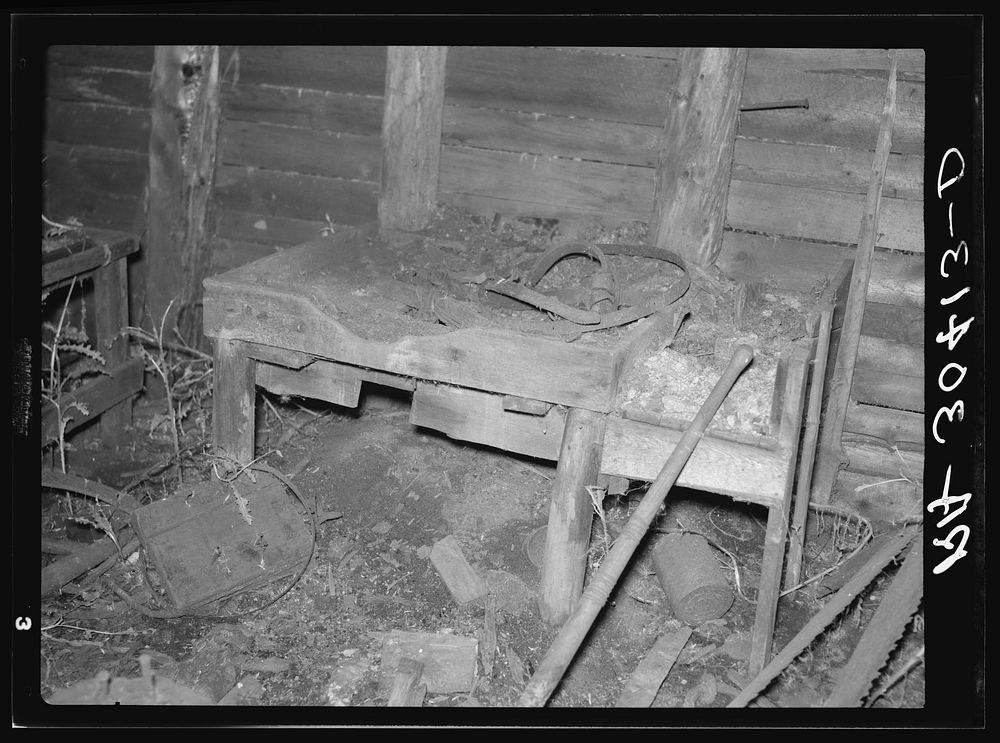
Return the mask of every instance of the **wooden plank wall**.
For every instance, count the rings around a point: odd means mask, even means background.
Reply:
[[[315,237],[327,224],[358,225],[376,220],[380,164],[380,140],[386,64],[386,47],[250,47],[222,47],[222,67],[225,71],[220,87],[222,114],[215,193],[218,220],[213,257],[214,270],[224,270]]]
[[[595,221],[609,226],[628,220],[647,221],[652,211],[653,171],[666,105],[676,73],[676,48],[594,48],[454,47],[449,50],[439,198],[484,213]],[[744,112],[740,116],[721,265],[733,279],[765,282],[785,292],[817,293],[857,242],[889,68],[884,50],[751,49],[742,101],[755,103],[807,98],[811,108]],[[883,195],[879,234],[866,314],[849,433],[871,445],[871,437],[922,443],[923,381],[923,200],[924,56],[921,50],[903,50],[898,54],[897,115],[890,162]],[[896,455],[876,456],[849,448],[855,467],[897,476]]]
[[[153,48],[149,46],[54,46],[49,49],[45,115],[44,160],[42,164],[44,209],[49,218],[59,222],[75,217],[85,225],[129,231],[141,231],[143,223],[143,194],[147,177],[150,116],[150,77],[153,61]]]

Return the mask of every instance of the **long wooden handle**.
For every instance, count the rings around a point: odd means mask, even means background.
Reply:
[[[742,344],[736,350],[727,367],[676,446],[602,563],[592,582],[581,596],[573,613],[563,626],[518,700],[518,706],[525,707],[543,706],[561,679],[636,549],[648,530],[667,494],[673,486],[705,430],[740,375],[754,356],[753,348]]]

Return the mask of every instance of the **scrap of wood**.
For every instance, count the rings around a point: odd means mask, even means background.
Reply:
[[[426,684],[426,692],[433,693],[469,692],[473,689],[477,670],[478,639],[447,634],[439,634],[393,630],[384,636],[381,652],[381,672],[380,689],[382,694],[389,695],[402,659],[408,658],[420,661],[424,665],[421,683]]]
[[[423,701],[426,694],[426,684],[421,682],[421,677],[423,673],[423,663],[412,658],[406,657],[400,659],[396,673],[393,679],[392,687],[387,706],[392,707],[419,707],[423,705]]]
[[[488,679],[492,677],[492,671],[497,648],[496,603],[494,594],[487,594],[482,639],[480,647],[480,658],[484,671],[484,676]]]
[[[544,416],[552,408],[553,404],[545,401],[520,397],[512,395],[506,395],[502,397],[502,406],[503,410],[513,412],[519,412],[531,415]]]
[[[587,310],[581,310],[570,306],[554,298],[517,283],[508,281],[503,281],[486,287],[487,291],[514,298],[525,303],[554,314],[581,325],[595,325],[601,322],[601,317],[599,313]]]
[[[109,537],[105,537],[89,545],[82,547],[72,554],[46,566],[41,572],[41,591],[40,596],[44,597],[52,593],[116,553],[118,548],[113,540]],[[121,530],[118,535],[120,543],[125,541],[132,533],[128,530]]]
[[[466,559],[457,540],[452,534],[434,543],[430,555],[430,560],[446,585],[449,591],[457,603],[464,604],[486,595],[489,589],[485,582],[475,571]]]
[[[615,706],[621,708],[639,708],[651,706],[662,684],[693,631],[691,627],[684,627],[674,632],[661,635],[652,648],[642,659],[616,701]]]
[[[857,596],[913,539],[914,530],[903,529],[896,533],[865,565],[800,631],[756,676],[727,707],[744,707],[765,689]]]
[[[130,512],[139,507],[139,503],[131,496],[99,482],[56,470],[46,468],[41,471],[41,486],[50,488],[71,491],[92,497],[126,512]]]

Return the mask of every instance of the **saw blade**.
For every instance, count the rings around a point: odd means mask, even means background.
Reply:
[[[859,707],[887,662],[891,653],[901,639],[906,627],[918,609],[923,592],[923,576],[922,541],[918,534],[903,564],[885,593],[879,606],[866,629],[849,661],[842,670],[839,681],[825,704],[826,707]]]

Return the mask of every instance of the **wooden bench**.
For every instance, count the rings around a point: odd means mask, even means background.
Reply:
[[[630,367],[674,333],[669,316],[657,314],[636,323],[615,343],[573,343],[495,328],[467,327],[457,329],[412,317],[405,306],[379,296],[378,283],[387,277],[374,268],[373,247],[362,232],[346,230],[204,280],[204,331],[215,343],[213,423],[216,448],[243,464],[254,457],[255,387],[356,407],[362,381],[413,391],[410,421],[459,439],[558,462],[552,495],[540,594],[542,617],[553,623],[565,620],[582,591],[593,512],[585,487],[602,475],[653,481],[681,436],[680,428],[637,419],[619,406],[619,388]],[[678,479],[678,484],[765,506],[769,511],[753,640],[752,674],[768,661],[785,551],[806,387],[818,339],[815,332],[785,349],[777,366],[770,425],[766,434],[737,436],[713,429],[701,441]]]
[[[85,236],[69,241],[53,250],[43,252],[41,288],[51,291],[88,278],[93,278],[97,337],[94,346],[104,356],[106,373],[60,398],[60,408],[65,409],[73,402],[84,403],[88,414],[75,409],[66,427],[66,433],[100,416],[102,440],[112,443],[121,442],[132,422],[132,396],[143,387],[143,363],[141,358],[129,358],[127,337],[122,336],[121,331],[129,325],[128,309],[129,305],[127,270],[127,257],[139,249],[138,241],[133,235],[107,230],[88,229]],[[55,406],[47,402],[42,409],[42,444],[59,437],[59,417]]]

